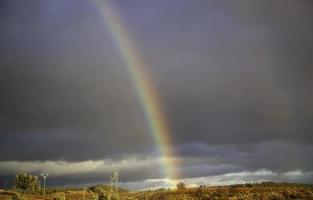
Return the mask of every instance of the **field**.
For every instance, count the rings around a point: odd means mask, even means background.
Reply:
[[[287,200],[291,199],[296,200],[302,199],[307,200],[313,200],[313,185],[294,184],[262,183],[264,184],[249,184],[225,186],[211,186],[195,188],[188,188],[176,190],[170,190],[162,189],[153,191],[133,192],[123,191],[111,193],[111,197],[104,195],[100,195],[96,192],[89,189],[85,190],[58,192],[52,193],[48,195],[44,195],[26,194],[20,198],[15,198],[16,200],[20,199],[29,200],[103,200],[108,199],[133,200],[137,199],[142,200],[215,200],[221,199],[222,200]],[[14,199],[14,194],[17,196],[15,191],[10,191],[0,190],[0,200],[7,200]]]

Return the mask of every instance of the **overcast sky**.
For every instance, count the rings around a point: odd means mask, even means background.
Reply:
[[[160,97],[170,126],[176,158],[182,162],[177,168],[185,182],[192,185],[201,184],[225,184],[266,180],[313,183],[313,25],[313,3],[309,0],[265,0],[207,1],[173,0],[147,1],[115,0],[114,4],[125,25],[128,33],[146,62],[146,69],[149,73]],[[85,0],[31,0],[25,1],[1,0],[0,8],[0,186],[8,186],[15,173],[22,171],[36,173],[47,170],[51,175],[49,185],[78,185],[99,183],[108,181],[109,174],[118,169],[122,186],[134,189],[149,187],[166,187],[168,183],[162,172],[161,159],[156,153],[157,148],[149,132],[149,128],[131,80],[119,51],[95,4]]]

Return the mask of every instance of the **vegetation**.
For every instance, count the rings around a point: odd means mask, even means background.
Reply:
[[[21,189],[23,192],[24,194],[25,192],[32,193],[39,192],[40,190],[40,181],[38,177],[34,175],[28,174],[25,172],[23,173],[17,174],[15,178],[15,186],[17,189]]]
[[[47,193],[44,195],[34,192],[40,190],[40,183],[37,177],[29,174],[24,173],[16,175],[16,188],[12,190],[0,190],[0,200],[276,200],[313,199],[313,185],[299,184],[282,183],[264,182],[256,184],[251,183],[225,186],[202,186],[195,188],[187,188],[183,182],[177,184],[177,188],[172,190],[164,189],[153,190],[138,192],[131,192],[111,185],[98,185],[87,188],[47,188]]]
[[[128,192],[128,190],[118,187],[113,187],[109,185],[97,185],[88,188],[88,191],[95,193],[98,197],[99,200],[109,200],[119,199],[119,195],[123,193],[123,194]]]
[[[177,187],[178,190],[182,190],[186,189],[186,187],[185,183],[181,182],[179,183],[178,183],[176,187]]]
[[[13,196],[9,199],[12,200],[24,200],[25,199],[24,195],[17,193],[13,194]]]

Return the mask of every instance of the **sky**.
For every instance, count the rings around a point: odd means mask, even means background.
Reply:
[[[135,46],[135,52],[145,60],[144,67],[159,99],[167,122],[172,144],[163,148],[171,148],[175,154],[170,158],[179,161],[175,169],[180,175],[180,180],[191,186],[202,185],[217,185],[266,181],[313,183],[313,67],[313,2],[308,0],[245,0],[231,1],[203,0],[195,1],[183,0],[161,1],[129,0],[112,0],[116,14],[123,23],[128,37]],[[0,179],[0,187],[9,187],[16,173],[24,171],[36,174],[48,171],[47,185],[70,186],[89,185],[108,182],[110,174],[118,169],[120,176],[120,186],[131,189],[139,189],[159,187],[169,187],[169,180],[163,173],[162,155],[157,154],[159,147],[150,133],[150,128],[131,77],[109,26],[102,16],[98,4],[90,0],[31,0],[27,1],[1,0],[0,5]]]

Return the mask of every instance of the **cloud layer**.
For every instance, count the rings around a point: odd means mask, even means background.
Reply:
[[[209,146],[202,143],[192,143],[175,147],[179,152],[180,157],[170,158],[179,161],[180,166],[176,169],[181,176],[181,180],[191,185],[224,184],[231,184],[247,182],[274,181],[283,181],[302,182],[309,183],[313,181],[312,164],[309,157],[313,154],[313,149],[311,145],[300,146],[296,143],[268,142],[254,145],[244,148],[237,146]],[[0,176],[5,176],[9,174],[14,174],[25,171],[36,174],[38,174],[44,171],[50,174],[50,184],[59,184],[58,179],[66,179],[65,183],[69,185],[74,185],[78,183],[81,185],[94,183],[108,182],[108,177],[115,171],[120,172],[121,186],[126,186],[132,189],[142,189],[148,187],[170,187],[170,183],[164,175],[162,161],[162,157],[135,155],[131,155],[126,158],[122,158],[81,161],[64,161],[60,160],[50,161],[0,161]],[[131,187],[131,183],[136,184]],[[283,153],[288,151],[288,154]]]

